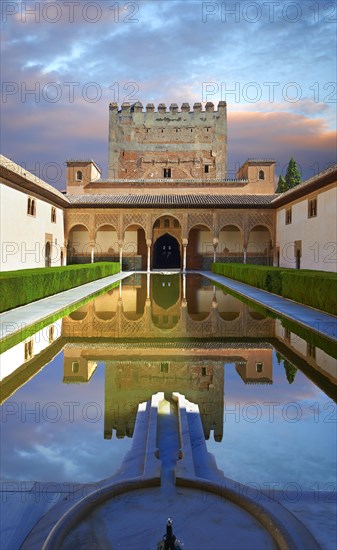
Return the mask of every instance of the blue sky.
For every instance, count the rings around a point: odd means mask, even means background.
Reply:
[[[290,157],[294,156],[301,168],[304,178],[309,177],[336,161],[336,34],[337,8],[335,3],[303,1],[205,2],[190,0],[148,0],[131,2],[95,1],[44,1],[37,2],[2,2],[2,118],[1,137],[2,153],[59,188],[64,188],[66,158],[92,158],[102,166],[103,176],[107,176],[108,105],[110,101],[139,100],[143,103],[200,102],[226,100],[228,104],[228,175],[232,177],[237,167],[248,158],[274,158],[277,163],[276,174],[284,173]]]

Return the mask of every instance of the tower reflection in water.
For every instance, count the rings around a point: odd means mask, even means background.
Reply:
[[[119,287],[100,297],[63,319],[62,332],[68,342],[64,350],[64,383],[76,383],[89,381],[100,361],[105,363],[104,438],[111,439],[114,429],[118,438],[132,437],[138,405],[159,391],[163,391],[168,398],[175,390],[184,394],[188,400],[199,405],[205,438],[209,438],[212,431],[215,441],[221,441],[223,436],[224,390],[224,363],[234,364],[239,375],[245,383],[272,384],[272,345],[267,341],[261,342],[261,338],[271,338],[274,330],[274,321],[250,309],[244,304],[211,284],[200,276],[188,276],[188,283],[180,274],[158,275],[149,278],[144,275],[134,276]]]

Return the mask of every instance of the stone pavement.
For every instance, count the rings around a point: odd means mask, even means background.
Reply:
[[[318,310],[271,293],[251,286],[224,276],[215,274],[209,271],[201,271],[199,273],[211,280],[220,284],[234,291],[241,296],[248,298],[278,315],[295,322],[310,330],[314,331],[325,337],[335,341],[337,340],[337,317]]]
[[[47,318],[48,317],[62,311],[63,309],[73,305],[103,289],[131,275],[131,272],[121,272],[110,276],[96,280],[91,282],[45,298],[0,314],[0,341],[5,338],[13,335],[17,332]]]

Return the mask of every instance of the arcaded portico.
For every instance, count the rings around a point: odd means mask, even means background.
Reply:
[[[65,235],[69,263],[105,260],[120,259],[125,268],[141,270],[162,269],[193,269],[208,268],[211,262],[218,260],[268,264],[272,263],[275,235],[273,210],[268,208],[268,196],[256,196],[250,201],[249,208],[242,208],[244,201],[235,197],[199,197],[199,208],[193,208],[193,197],[189,196],[151,197],[155,207],[147,203],[148,196],[138,197],[112,196],[95,196],[69,197],[73,207],[67,211]],[[159,205],[164,197],[167,204]]]

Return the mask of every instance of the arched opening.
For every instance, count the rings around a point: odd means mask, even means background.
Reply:
[[[249,235],[249,239],[247,249],[247,257],[246,262],[251,264],[262,265],[272,265],[273,258],[272,257],[272,246],[271,235],[269,229],[265,226],[261,225],[257,225],[251,229]]]
[[[265,174],[263,170],[260,170],[259,173],[259,180],[265,180]]]
[[[218,307],[218,313],[220,318],[225,321],[233,321],[239,318],[242,310],[242,303],[234,297],[224,291],[217,289],[216,292],[216,296]]]
[[[214,296],[214,288],[212,284],[208,284],[208,282],[204,281],[202,276],[198,274],[195,274],[190,282],[187,286],[186,290],[187,308],[189,316],[193,321],[205,321],[209,316],[212,309],[212,303]]]
[[[166,233],[158,238],[155,243],[153,249],[153,269],[174,269],[181,268],[181,258],[180,247],[177,239],[168,233]]]
[[[76,173],[76,181],[82,181],[83,179],[83,174],[81,170],[77,170]]]
[[[177,324],[180,317],[180,296],[181,292],[180,285],[180,274],[164,275],[157,274],[152,276],[152,321],[155,326],[160,329],[173,329]]]
[[[73,264],[90,263],[91,259],[89,247],[90,242],[88,229],[84,225],[78,224],[73,227],[70,231],[68,240],[67,253],[67,264]]]
[[[88,306],[87,304],[70,313],[68,317],[72,320],[75,321],[82,321],[87,317],[88,311]]]
[[[45,245],[45,267],[50,267],[51,265],[51,245],[49,241],[47,241]]]
[[[200,269],[209,270],[214,257],[213,238],[212,233],[209,227],[201,224],[199,224],[191,228],[189,233],[187,249],[187,269],[191,270],[196,269]]]
[[[126,229],[124,233],[123,254],[123,270],[130,271],[137,271],[146,270],[147,260],[147,248],[144,228],[137,224],[131,224]]]
[[[219,235],[219,241],[217,249],[217,260],[221,262],[234,262],[243,263],[243,242],[242,235],[240,230],[237,226],[233,225],[226,225],[220,230]]]
[[[165,275],[156,274],[152,276],[152,294],[153,302],[160,308],[166,310],[170,308],[176,304],[179,300],[180,296],[180,274]]]
[[[96,318],[103,321],[110,321],[115,317],[117,309],[117,304],[119,296],[118,289],[112,289],[112,290],[103,295],[95,299],[94,304],[94,310]]]
[[[96,232],[96,238],[95,240],[97,248],[100,252],[95,252],[96,259],[100,261],[119,261],[119,252],[117,232],[115,228],[112,225],[106,224],[99,227]]]

